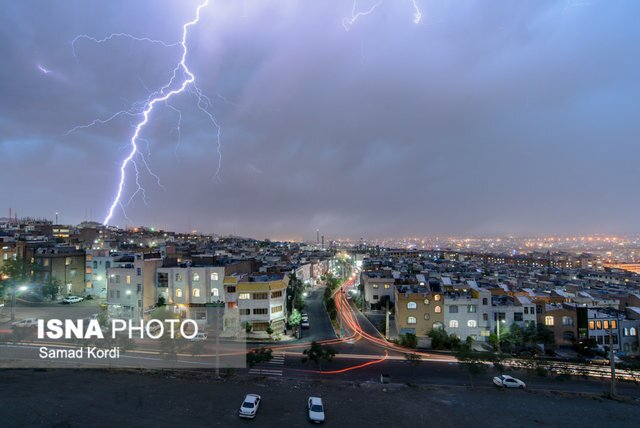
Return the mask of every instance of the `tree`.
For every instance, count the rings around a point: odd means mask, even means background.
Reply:
[[[59,282],[57,278],[52,278],[49,283],[43,286],[42,291],[43,295],[48,296],[53,300],[57,297],[60,292],[61,288],[60,282]]]
[[[294,327],[300,325],[302,319],[301,314],[298,310],[294,308],[289,317],[289,324]]]
[[[24,259],[20,258],[14,259],[16,260],[11,259],[4,261],[2,268],[0,270],[0,286],[3,296],[11,293],[14,291],[9,289],[25,283],[31,281],[31,264]]]
[[[287,309],[290,313],[295,308],[301,309],[304,305],[304,301],[302,300],[302,296],[304,285],[302,281],[298,279],[295,273],[289,274],[289,280],[287,288]]]
[[[402,346],[410,348],[416,348],[417,346],[417,337],[415,334],[411,333],[407,333],[399,336],[399,344]]]
[[[254,349],[247,353],[247,366],[251,368],[260,363],[269,361],[273,358],[272,355],[272,349],[268,348],[261,347],[261,348]]]
[[[323,362],[331,362],[336,355],[336,351],[332,347],[320,344],[315,341],[313,341],[310,346],[310,348],[304,350],[302,360],[301,358],[302,363],[306,363],[310,361],[314,363],[318,366],[319,371],[321,371],[321,367]]]

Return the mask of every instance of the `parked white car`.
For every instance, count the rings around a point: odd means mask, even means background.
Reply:
[[[18,321],[12,323],[12,326],[18,328],[32,327],[36,327],[37,326],[37,322],[38,320],[34,318],[29,318]]]
[[[515,388],[524,389],[527,385],[522,381],[512,377],[508,375],[502,375],[493,378],[493,383],[499,387],[510,388]]]
[[[68,304],[78,303],[84,300],[82,297],[70,295],[63,299],[63,303]]]
[[[240,408],[239,412],[239,416],[245,418],[249,418],[253,419],[256,415],[261,401],[261,396],[254,394],[247,394]]]
[[[203,341],[207,339],[207,334],[203,332],[198,332],[194,337],[189,340],[194,341]]]
[[[316,423],[323,423],[325,419],[324,407],[323,406],[322,399],[318,397],[309,397],[308,402],[308,416],[310,421]]]

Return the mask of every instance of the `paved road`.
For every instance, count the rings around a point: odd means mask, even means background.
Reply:
[[[640,405],[562,394],[525,391],[504,391],[493,388],[476,388],[434,387],[420,388],[395,385],[382,385],[347,382],[304,382],[292,380],[248,380],[233,378],[221,382],[205,377],[192,378],[166,373],[155,373],[57,370],[53,371],[9,370],[0,377],[0,420],[3,427],[105,427],[124,426],[147,427],[207,427],[218,426],[307,427],[306,402],[308,396],[321,396],[325,403],[327,427],[416,427],[420,426],[473,427],[496,427],[496,413],[500,416],[499,425],[510,427],[570,426],[599,427],[603,426],[636,427],[640,414]],[[261,394],[262,403],[255,421],[240,420],[237,415],[239,405],[247,392]]]

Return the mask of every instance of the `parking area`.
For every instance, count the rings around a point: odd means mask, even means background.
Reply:
[[[605,426],[627,427],[637,426],[640,410],[638,403],[618,402],[592,396],[586,397],[569,394],[501,390],[485,387],[471,390],[461,387],[416,388],[403,385],[360,384],[344,382],[312,382],[239,378],[219,381],[195,375],[156,372],[152,373],[75,370],[36,371],[30,370],[6,370],[0,377],[3,404],[0,408],[0,418],[7,427],[152,426],[228,427],[253,425],[264,427],[307,426],[307,397],[322,396],[326,413],[326,426],[379,427],[415,427],[419,421],[428,421],[428,426],[458,426],[493,427],[498,423],[502,426]],[[238,418],[238,410],[247,393],[260,394],[262,401],[255,421]]]

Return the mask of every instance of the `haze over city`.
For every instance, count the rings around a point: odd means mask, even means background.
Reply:
[[[373,238],[422,235],[522,235],[638,232],[636,215],[640,202],[634,196],[640,178],[637,143],[640,58],[635,52],[640,4],[634,1],[492,1],[437,1],[420,2],[422,19],[415,25],[411,2],[387,1],[345,29],[343,19],[352,16],[352,2],[216,1],[203,11],[200,22],[190,30],[187,61],[202,92],[212,100],[212,112],[221,129],[221,173],[214,179],[219,161],[215,128],[197,107],[194,94],[185,94],[156,109],[142,135],[151,149],[147,160],[160,181],[141,169],[148,204],[139,192],[125,209],[130,221],[117,209],[112,225],[153,225],[171,230],[190,230],[247,236],[314,239],[316,227],[332,236]],[[57,210],[64,223],[104,219],[117,187],[119,162],[125,157],[135,117],[128,115],[67,134],[70,129],[130,108],[166,82],[180,56],[180,48],[117,37],[103,44],[75,37],[82,34],[98,39],[120,32],[176,44],[198,1],[24,2],[2,1],[0,52],[4,61],[0,74],[0,171],[3,204],[25,215],[53,217]],[[124,200],[125,204],[136,189],[130,166]],[[376,2],[358,1],[358,10],[367,10]]]

